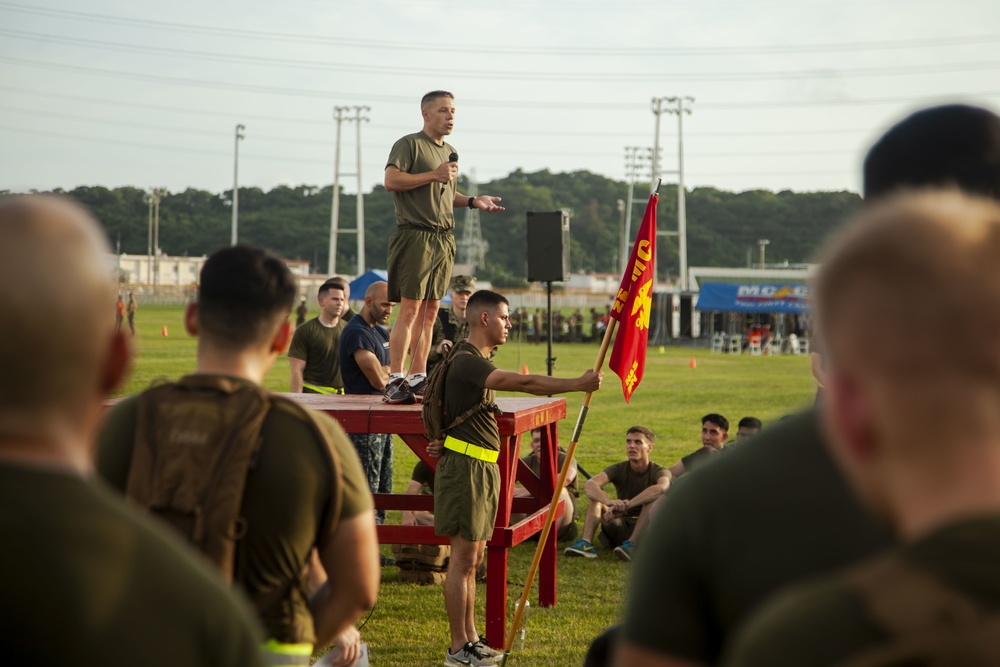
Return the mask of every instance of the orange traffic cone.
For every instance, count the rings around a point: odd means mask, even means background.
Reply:
[[[163,337],[167,337],[168,335],[168,329],[166,325],[165,324],[162,328],[162,329],[161,333]]]
[[[689,368],[693,369],[697,368],[697,362],[695,357],[691,357],[689,360]]]
[[[521,374],[524,375],[528,375],[529,373],[528,365],[524,364],[521,368]]]

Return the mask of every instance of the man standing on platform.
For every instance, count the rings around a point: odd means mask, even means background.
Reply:
[[[339,357],[339,342],[346,323],[339,319],[346,303],[346,295],[342,286],[332,279],[326,281],[318,290],[319,315],[295,329],[288,354],[290,371],[290,393],[343,394]]]
[[[456,246],[453,234],[455,208],[476,208],[485,212],[499,212],[505,209],[498,205],[500,198],[487,195],[470,197],[457,192],[458,163],[456,150],[443,139],[452,133],[455,115],[454,97],[450,92],[439,90],[425,94],[421,101],[422,131],[401,138],[392,147],[385,170],[384,184],[387,191],[393,193],[397,227],[388,244],[388,296],[392,301],[400,303],[400,310],[391,334],[391,381],[385,391],[384,400],[388,403],[411,403],[422,398],[426,383],[426,365],[440,299],[444,297],[454,262]],[[408,376],[404,375],[405,358],[413,346]]]
[[[508,299],[495,292],[480,289],[470,299],[466,310],[470,332],[468,340],[460,342],[446,374],[443,390],[444,414],[463,415],[477,407],[467,418],[446,431],[442,457],[435,474],[435,534],[450,537],[451,553],[445,585],[445,598],[452,643],[446,652],[445,665],[490,665],[499,652],[488,647],[477,632],[475,623],[476,571],[482,561],[486,542],[492,535],[499,499],[500,474],[496,462],[499,458],[500,438],[495,415],[495,391],[518,391],[542,396],[575,391],[586,392],[599,390],[602,374],[590,369],[578,378],[567,379],[498,370],[488,359],[495,346],[505,343],[510,327]]]
[[[460,275],[452,277],[450,284],[450,294],[453,306],[447,310],[439,310],[434,323],[432,345],[428,358],[427,369],[428,375],[439,362],[445,358],[456,342],[468,337],[468,324],[466,318],[466,306],[471,295],[474,291],[477,279],[473,276]]]
[[[375,282],[366,290],[365,305],[357,315],[345,328],[340,340],[340,355],[345,394],[374,395],[381,394],[389,380],[388,368],[389,358],[389,335],[385,328],[395,303],[388,300],[386,282]],[[367,477],[369,488],[372,493],[392,493],[393,459],[392,434],[357,433],[349,435],[356,449]],[[376,524],[384,524],[385,510],[376,510]]]

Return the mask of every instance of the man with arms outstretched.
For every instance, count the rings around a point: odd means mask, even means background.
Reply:
[[[503,212],[499,197],[484,195],[469,197],[457,191],[457,152],[444,138],[452,133],[455,115],[454,97],[450,92],[438,90],[426,94],[421,101],[422,131],[401,138],[392,147],[385,170],[384,189],[393,193],[397,229],[390,239],[388,249],[388,271],[389,299],[401,305],[391,333],[390,366],[391,377],[383,399],[388,403],[410,403],[421,399],[426,385],[426,366],[440,300],[445,296],[454,263],[456,247],[453,231],[455,226],[454,209],[468,207],[487,212]],[[412,350],[408,377],[404,372],[406,356]]]
[[[445,414],[462,415],[478,405],[480,409],[446,432],[442,457],[436,469],[434,515],[436,535],[450,537],[451,553],[445,586],[445,597],[452,642],[446,653],[445,665],[490,665],[498,653],[482,642],[475,625],[476,569],[482,561],[486,542],[492,534],[499,500],[500,474],[496,463],[500,448],[500,436],[494,413],[495,391],[520,391],[542,396],[575,391],[596,391],[600,386],[602,374],[590,370],[574,380],[498,370],[489,360],[490,351],[506,341],[510,326],[507,298],[495,292],[482,290],[470,297],[466,313],[470,329],[469,339],[458,344],[445,376],[444,395]]]

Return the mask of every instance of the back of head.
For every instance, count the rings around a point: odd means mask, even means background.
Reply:
[[[962,105],[946,105],[918,111],[892,127],[869,151],[864,162],[864,195],[866,200],[876,199],[898,190],[928,187],[953,187],[968,193],[1000,199],[1000,117],[985,109]]]
[[[817,328],[821,331],[832,368],[865,378],[886,411],[885,429],[923,439],[935,435],[954,438],[957,423],[965,433],[1000,426],[1000,280],[1000,205],[990,200],[940,191],[892,197],[863,212],[829,248],[816,280]]]
[[[295,279],[283,260],[271,251],[250,245],[239,245],[215,252],[205,263],[201,271],[198,298],[199,335],[226,349],[240,349],[269,343],[290,312],[297,293]]]
[[[115,289],[113,282],[113,267],[109,261],[110,249],[99,226],[85,209],[66,199],[43,196],[13,196],[0,200],[0,330],[4,331],[0,355],[0,438],[17,438],[39,433],[54,414],[68,412],[100,398],[101,374],[114,324]]]

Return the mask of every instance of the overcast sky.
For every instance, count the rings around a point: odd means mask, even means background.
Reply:
[[[858,190],[860,158],[877,134],[911,110],[942,101],[965,101],[1000,110],[1000,3],[995,0],[610,0],[522,0],[443,2],[436,0],[260,0],[153,3],[128,1],[0,0],[0,188],[16,191],[85,185],[196,188],[219,192],[233,187],[234,125],[246,124],[239,162],[241,186],[326,185],[332,182],[336,105],[371,107],[361,135],[363,189],[380,182],[389,147],[401,135],[420,129],[419,98],[426,91],[443,87],[456,95],[457,118],[451,141],[460,153],[460,169],[487,181],[515,170],[592,171],[623,180],[626,146],[653,146],[652,97],[692,96],[691,114],[684,117],[685,179],[688,186],[710,185],[727,189]],[[677,115],[662,115],[662,169],[675,170],[677,163]],[[343,123],[342,171],[354,172],[356,124]],[[354,181],[344,177],[345,190],[355,191]]]

